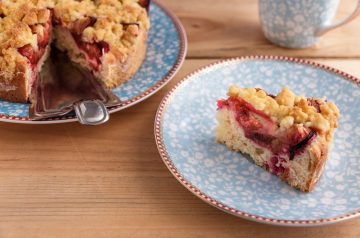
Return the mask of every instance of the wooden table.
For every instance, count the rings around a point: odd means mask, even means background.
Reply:
[[[284,50],[268,43],[262,35],[257,14],[257,0],[228,0],[224,1],[208,0],[195,1],[187,0],[162,0],[163,4],[173,10],[181,19],[188,33],[189,41],[189,50],[187,60],[174,80],[157,94],[136,106],[112,115],[109,123],[96,127],[85,127],[76,123],[39,126],[0,123],[0,238],[47,237],[91,237],[95,238],[138,237],[290,237],[342,237],[360,237],[360,218],[329,226],[310,228],[286,228],[270,226],[244,220],[224,213],[206,204],[186,190],[170,173],[162,162],[155,145],[153,133],[153,121],[158,104],[166,92],[185,75],[197,68],[222,58],[252,54],[268,54],[304,57],[333,66],[360,77],[360,18],[349,24],[326,35],[318,46],[304,50]],[[339,13],[340,18],[347,15],[353,7],[355,0],[344,0]]]

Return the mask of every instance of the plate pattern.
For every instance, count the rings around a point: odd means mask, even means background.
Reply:
[[[148,37],[148,48],[146,58],[143,64],[133,79],[112,91],[124,102],[120,105],[110,108],[110,113],[115,112],[131,106],[145,99],[155,93],[167,83],[177,72],[184,60],[187,48],[187,41],[185,31],[178,19],[161,5],[154,0],[150,8],[150,12],[151,28]],[[28,117],[28,111],[29,105],[8,102],[0,100],[0,121],[16,122],[23,123],[40,123],[40,124],[64,122],[78,120],[72,115],[59,118],[54,118],[41,121],[30,121]]]
[[[315,225],[335,222],[360,215],[360,199],[360,109],[357,105],[360,100],[359,79],[335,69],[305,60],[282,57],[271,57],[257,56],[227,60],[204,68],[188,76],[173,89],[164,99],[159,108],[155,123],[155,132],[158,148],[165,163],[180,182],[202,199],[223,210],[242,217],[268,223],[288,225]],[[216,100],[223,97],[232,83],[245,87],[261,87],[271,93],[277,93],[283,86],[287,86],[298,94],[319,97],[326,95],[328,99],[335,102],[341,110],[340,126],[335,133],[334,145],[321,180],[313,192],[306,194],[293,189],[274,176],[256,166],[242,155],[228,150],[225,146],[215,143],[214,135],[216,106]]]

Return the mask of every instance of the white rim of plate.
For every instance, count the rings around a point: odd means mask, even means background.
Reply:
[[[327,71],[331,73],[337,74],[346,80],[351,81],[360,86],[360,79],[353,76],[338,69],[315,62],[303,59],[282,56],[258,55],[251,56],[248,56],[232,58],[219,61],[202,67],[189,74],[175,85],[162,100],[159,106],[155,117],[154,130],[156,144],[162,160],[173,175],[182,185],[202,200],[211,205],[225,212],[245,219],[262,223],[281,226],[292,226],[301,227],[327,225],[351,219],[360,216],[360,209],[332,218],[309,220],[294,220],[276,219],[252,214],[232,208],[212,198],[193,185],[181,175],[173,163],[166,149],[162,135],[162,127],[163,117],[167,107],[171,101],[171,99],[174,94],[183,84],[185,82],[194,76],[214,67],[236,62],[241,62],[255,60],[273,60],[296,63],[309,66]]]
[[[175,14],[174,14],[162,4],[157,1],[158,0],[153,0],[153,3],[160,7],[163,12],[171,19],[175,26],[179,36],[180,44],[180,49],[178,57],[175,63],[172,68],[164,78],[163,78],[153,86],[137,96],[116,106],[111,107],[109,110],[110,114],[120,111],[139,103],[143,101],[156,93],[168,83],[169,83],[176,73],[178,72],[186,57],[187,47],[187,37],[186,32],[181,22]],[[56,117],[37,121],[33,121],[26,117],[20,117],[5,115],[0,114],[0,122],[4,122],[24,124],[54,124],[74,122],[78,121],[77,117],[72,116],[68,116]]]

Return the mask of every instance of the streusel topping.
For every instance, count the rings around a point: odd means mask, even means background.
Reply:
[[[303,124],[307,127],[314,128],[319,132],[330,136],[330,135],[334,128],[337,128],[338,124],[339,110],[335,104],[331,102],[328,102],[324,99],[318,99],[306,98],[303,96],[297,96],[286,87],[276,96],[269,95],[261,89],[249,88],[242,88],[235,86],[231,86],[228,93],[228,96],[235,97],[239,97],[250,103],[258,110],[262,111],[279,124],[280,128],[288,128],[295,124]]]

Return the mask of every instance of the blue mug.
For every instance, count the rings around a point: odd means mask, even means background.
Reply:
[[[347,23],[360,14],[360,0],[358,2],[355,10],[350,16],[343,20],[338,22],[332,23],[338,8],[340,0],[259,0],[259,8],[261,23],[265,37],[273,43],[280,46],[290,48],[305,48],[313,45],[317,43],[322,35],[331,30]]]

